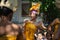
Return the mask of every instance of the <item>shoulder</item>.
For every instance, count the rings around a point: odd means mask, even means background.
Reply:
[[[19,29],[21,26],[17,24],[14,24],[14,22],[11,26],[16,29]]]

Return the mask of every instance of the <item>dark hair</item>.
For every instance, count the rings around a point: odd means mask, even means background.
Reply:
[[[0,16],[7,16],[11,13],[12,13],[14,12],[10,9],[4,6],[1,7],[0,5]]]

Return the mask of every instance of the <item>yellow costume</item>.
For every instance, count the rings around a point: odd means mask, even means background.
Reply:
[[[25,28],[24,32],[26,39],[27,40],[34,40],[34,34],[36,31],[36,27],[33,23],[29,22],[28,21],[24,27],[25,27],[24,30]]]
[[[0,40],[16,40],[17,36],[13,35],[1,35],[0,38]]]
[[[16,36],[4,36],[6,35],[2,36],[1,35],[0,40],[16,40]]]
[[[16,40],[17,36],[15,36],[7,35],[6,38],[7,36],[7,40]]]

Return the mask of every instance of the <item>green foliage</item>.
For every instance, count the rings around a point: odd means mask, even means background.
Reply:
[[[53,21],[55,18],[60,17],[60,12],[55,5],[55,0],[35,0],[33,1],[31,0],[31,2],[38,2],[38,1],[42,2],[42,4],[40,8],[40,12],[47,13],[47,18],[49,21]]]

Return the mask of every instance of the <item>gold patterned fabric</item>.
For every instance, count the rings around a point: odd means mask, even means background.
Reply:
[[[16,36],[7,35],[6,38],[7,36],[7,40],[16,40]]]
[[[25,26],[24,30],[25,28],[24,32],[26,39],[27,40],[34,40],[34,34],[36,31],[36,26],[32,23],[28,22]]]

